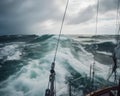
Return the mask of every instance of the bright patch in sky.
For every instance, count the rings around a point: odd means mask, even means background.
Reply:
[[[48,29],[49,29],[53,28],[54,24],[54,21],[50,20],[46,20],[48,21],[43,22],[42,26]]]

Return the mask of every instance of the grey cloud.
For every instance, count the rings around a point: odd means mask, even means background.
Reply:
[[[118,3],[119,1],[120,3],[120,0],[101,0],[100,3],[100,12],[106,12],[116,10]]]
[[[56,0],[0,0],[0,34],[17,34],[30,33],[28,29],[32,26],[39,22],[42,22],[46,20],[57,20],[57,21],[61,20],[63,13],[62,14],[58,7],[55,3]],[[68,22],[68,24],[78,24],[86,22],[92,19],[95,15],[96,9],[96,5],[92,5],[94,6],[90,6],[83,10],[80,10],[79,14],[76,17],[72,16],[69,18],[68,19],[66,18]],[[106,12],[112,11],[116,9],[117,1],[118,0],[100,0],[100,10],[99,10],[102,14]],[[42,29],[41,30],[42,32]]]
[[[94,6],[89,6],[85,9],[79,12],[78,16],[71,19],[73,20],[69,21],[68,20],[69,24],[78,24],[86,22],[92,19],[96,16],[96,5],[92,5]],[[118,0],[99,0],[99,15],[104,13],[104,14],[110,11],[116,11]],[[120,0],[119,1],[120,3]]]
[[[85,22],[91,19],[94,15],[94,10],[92,6],[87,7],[85,10],[84,10],[81,12],[79,12],[78,16],[74,18],[70,19],[70,21],[68,21],[68,24],[77,24]]]
[[[1,0],[0,3],[0,34],[16,34],[29,33],[28,31],[29,27],[30,27],[35,24],[35,23],[44,21],[45,20],[52,19],[56,19],[60,18],[60,14],[61,14],[59,11],[58,7],[55,5],[54,0]]]

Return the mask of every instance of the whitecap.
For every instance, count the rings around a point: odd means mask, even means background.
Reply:
[[[1,48],[0,54],[0,58],[1,58],[5,60],[20,60],[22,54],[20,48],[19,50],[19,45],[13,44],[11,45],[6,45],[5,47]]]

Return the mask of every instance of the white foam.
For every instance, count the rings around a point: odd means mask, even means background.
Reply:
[[[97,53],[101,53],[102,54],[112,56],[112,53],[103,51],[97,51]]]
[[[71,65],[73,69],[74,68],[77,72],[82,73],[87,73],[85,74],[89,75],[90,69],[90,65],[93,64],[94,59],[93,61],[93,55],[90,53],[89,53],[82,48],[81,48],[82,50],[83,51],[75,54],[79,54],[78,55],[79,60],[75,58],[74,57],[72,53],[70,53],[70,49],[66,49],[64,48],[60,50],[63,52],[59,52],[58,56],[61,56],[64,61],[66,59],[70,65],[70,67]],[[108,73],[109,67],[107,65],[101,64],[100,63],[96,61],[95,68],[96,72],[96,76],[97,75],[101,77],[106,78],[106,77]],[[79,47],[83,47],[81,46],[80,46]]]
[[[39,59],[34,59],[30,60],[28,59],[24,62],[28,64],[22,68],[21,69],[20,71],[15,74],[10,76],[7,80],[0,84],[3,88],[0,89],[0,93],[4,93],[5,95],[2,96],[44,96],[45,92],[46,87],[47,88],[49,76],[50,72],[49,72],[54,55],[55,51],[54,49],[56,49],[52,46],[52,42],[51,40],[49,44],[48,44],[51,49],[52,47],[54,51],[50,50],[45,56]],[[84,50],[84,48],[80,45],[76,46],[82,50],[80,51],[75,51],[72,46],[66,47],[64,48],[60,45],[58,49],[58,53],[57,53],[55,70],[56,72],[56,76],[57,94],[58,96],[62,94],[67,94],[67,88],[64,86],[67,86],[67,84],[65,84],[65,78],[71,74],[69,74],[70,70],[69,67],[65,67],[68,66],[70,66],[78,72],[83,75],[85,74],[89,75],[90,69],[90,65],[93,64],[93,55]],[[19,47],[20,46],[12,44],[14,45],[9,45],[4,47],[3,49],[2,56],[7,56],[7,59],[11,60],[14,59],[20,59],[21,51],[20,52]],[[98,77],[106,78],[109,67],[98,62],[96,62],[95,67],[95,75],[100,76]],[[29,45],[34,47],[37,45]],[[73,55],[72,51],[76,53]],[[67,39],[63,38],[61,38],[65,40]],[[83,94],[81,91],[80,94]],[[75,54],[77,55],[75,58]],[[46,40],[45,42],[47,42]],[[68,63],[65,63],[66,62]],[[70,65],[67,65],[68,64]]]
[[[15,44],[11,44],[13,45],[8,45],[2,48],[1,47],[0,56],[2,59],[11,60],[19,60],[22,54],[20,49],[19,51],[19,46]]]
[[[0,91],[0,93],[4,92],[6,94],[5,96],[7,95],[12,96],[43,96],[45,94],[45,90],[47,87],[49,76],[50,71],[49,73],[49,71],[51,63],[47,63],[45,62],[41,64],[40,61],[41,60],[32,60],[27,63],[30,63],[26,66],[25,66],[18,72],[12,76],[10,76],[10,78],[4,82],[5,85],[5,83],[7,84],[5,88],[1,88]],[[63,70],[65,70],[60,64],[56,64],[56,80],[57,90],[58,90],[66,84],[64,84],[65,80],[66,72]]]

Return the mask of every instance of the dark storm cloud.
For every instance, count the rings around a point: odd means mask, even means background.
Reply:
[[[89,6],[85,9],[81,11],[81,9],[77,17],[72,18],[71,22],[70,20],[69,23],[70,24],[78,24],[86,22],[92,19],[93,18],[95,18],[96,14],[96,9],[97,11],[96,7],[97,9],[96,5],[97,4],[94,5],[90,6],[92,5]],[[99,15],[102,14],[104,14],[110,11],[116,11],[117,6],[118,2],[118,0],[99,0]],[[120,0],[119,1],[120,3]]]
[[[14,0],[1,0],[0,3],[0,34],[8,34],[16,32],[14,31],[18,32],[19,33],[18,31],[22,30],[21,29],[20,26],[20,22],[16,22],[19,20],[19,14],[17,12],[16,8],[20,7],[20,6],[24,0],[14,1],[16,0],[12,1]],[[19,26],[18,30],[16,30],[16,28]]]
[[[57,17],[58,17],[60,13],[58,7],[55,5],[54,0],[1,0],[0,3],[0,34],[18,34],[29,33],[28,31],[29,27],[30,27],[36,23],[39,22],[41,22],[48,19],[57,19]]]

